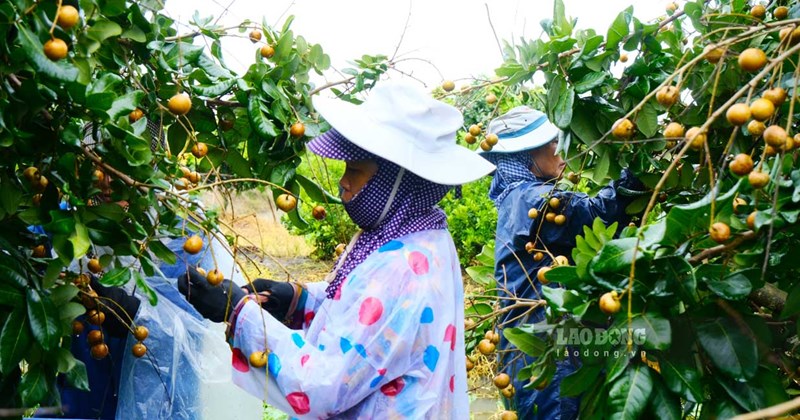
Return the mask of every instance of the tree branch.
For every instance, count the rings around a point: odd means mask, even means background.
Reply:
[[[710,248],[704,250],[698,254],[689,258],[689,264],[696,265],[706,259],[723,253],[733,249],[740,245],[743,242],[755,238],[757,234],[753,230],[749,230],[727,244],[720,245]]]
[[[767,418],[774,418],[793,410],[800,408],[800,397],[795,398],[795,399],[760,410],[734,417],[733,420],[755,420]]]

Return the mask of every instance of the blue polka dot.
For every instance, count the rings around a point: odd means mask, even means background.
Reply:
[[[297,333],[293,333],[292,335],[292,339],[295,344],[298,348],[302,348],[303,347],[305,343],[302,337]]]
[[[325,346],[322,344],[321,343],[318,347],[320,351],[324,351],[325,350]]]
[[[281,369],[281,363],[278,357],[275,353],[270,353],[268,357],[268,363],[269,371],[276,379]]]
[[[377,386],[383,380],[384,376],[382,375],[381,375],[372,380],[371,384],[370,382],[370,387],[373,388]]]
[[[368,357],[365,349],[364,346],[360,344],[356,344],[354,347],[357,353],[363,357],[364,358]]]
[[[439,353],[435,346],[431,345],[426,348],[423,357],[423,361],[430,371],[434,371],[438,362]]]
[[[420,323],[424,324],[428,323],[432,323],[434,319],[434,316],[433,311],[431,307],[426,307],[421,314]]]
[[[347,339],[343,337],[342,337],[340,341],[340,346],[343,353],[347,353],[352,347],[352,346],[351,342]]]
[[[403,243],[399,241],[393,240],[389,242],[380,247],[378,251],[382,253],[399,249],[403,247]]]

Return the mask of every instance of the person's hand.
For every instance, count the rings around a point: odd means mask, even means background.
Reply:
[[[279,320],[285,320],[288,314],[294,311],[293,303],[296,303],[295,296],[299,291],[295,285],[287,282],[281,282],[265,279],[256,279],[251,283],[241,287],[247,291],[247,292],[257,294],[261,303],[262,308],[267,311],[275,318]]]
[[[137,313],[140,305],[140,300],[136,297],[129,294],[123,289],[119,287],[107,287],[102,285],[95,276],[91,276],[90,285],[100,298],[99,302],[102,311],[106,313],[105,321],[103,323],[104,330],[110,335],[116,337],[124,337],[127,333],[131,331],[131,324]]]
[[[179,276],[177,280],[179,291],[186,297],[187,301],[195,307],[201,315],[214,322],[224,322],[226,314],[226,308],[230,312],[247,293],[242,289],[226,279],[220,284],[216,286],[211,285],[206,278],[193,268],[190,268],[187,272]]]

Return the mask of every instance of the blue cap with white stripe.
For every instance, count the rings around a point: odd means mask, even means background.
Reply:
[[[490,122],[487,128],[487,134],[495,134],[498,138],[498,142],[490,152],[484,152],[479,148],[479,153],[510,153],[534,149],[544,145],[557,138],[560,132],[558,128],[548,120],[545,114],[526,106],[518,106]]]

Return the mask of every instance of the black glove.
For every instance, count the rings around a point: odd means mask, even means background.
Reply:
[[[123,289],[119,287],[108,287],[104,286],[98,281],[96,277],[91,276],[90,286],[99,295],[99,309],[105,313],[105,320],[102,325],[104,330],[110,335],[116,337],[125,337],[131,330],[132,319],[136,316],[140,305],[140,301],[137,297],[130,295]],[[116,303],[109,302],[110,299]]]
[[[252,287],[249,283],[242,288],[251,293],[259,294],[262,300],[261,306],[275,318],[282,321],[286,318],[295,297],[296,289],[291,283],[285,282],[281,282],[265,279],[257,279],[252,282]]]
[[[212,286],[203,275],[193,268],[189,268],[191,269],[177,278],[179,292],[186,297],[187,301],[195,307],[201,315],[214,322],[221,322],[225,321],[226,309],[228,309],[228,316],[238,302],[248,294],[239,287],[235,285],[229,280],[225,279],[222,283],[216,286]]]

